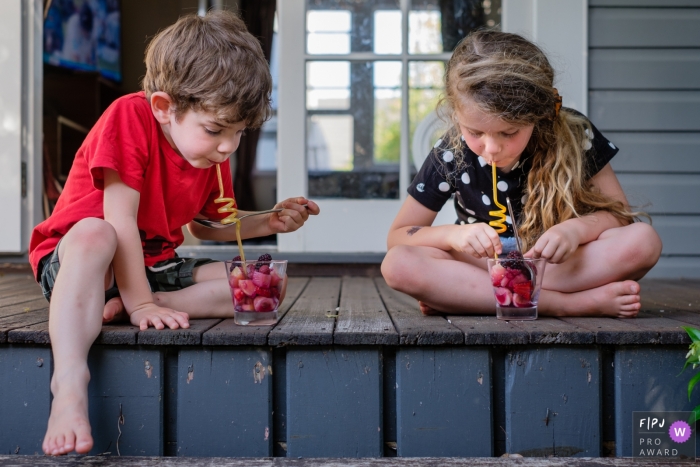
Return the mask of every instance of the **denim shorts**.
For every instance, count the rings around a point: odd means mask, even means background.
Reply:
[[[194,268],[216,261],[206,258],[182,258],[176,257],[158,262],[152,266],[145,268],[148,282],[152,292],[166,292],[179,290],[194,285],[193,272]],[[38,268],[40,272],[39,281],[45,298],[50,301],[51,295],[60,266],[57,245],[56,249],[50,254],[41,259]],[[112,287],[105,291],[105,303],[109,300],[120,295],[116,282]]]

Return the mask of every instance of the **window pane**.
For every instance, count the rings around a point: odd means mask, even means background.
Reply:
[[[379,163],[393,163],[398,164],[400,152],[401,91],[401,62],[374,62],[374,99],[375,103],[374,120],[374,162]]]
[[[348,11],[335,11],[319,10],[307,12],[307,50],[309,54],[346,54],[350,52],[351,13]]]
[[[348,115],[313,115],[307,119],[307,167],[309,171],[349,171],[353,169],[353,117]]]
[[[379,54],[400,54],[402,45],[401,16],[401,11],[396,11],[376,11],[374,14],[374,53]]]
[[[443,62],[409,62],[409,112],[410,126],[411,158],[413,166],[420,166],[435,142],[447,126],[447,123],[436,120],[433,113],[444,89],[443,75],[445,66]]]
[[[345,110],[349,108],[350,104],[350,62],[344,61],[315,61],[307,63],[307,109],[332,109]]]
[[[409,35],[408,46],[410,54],[419,54],[451,52],[459,41],[471,31],[481,27],[499,27],[501,19],[501,0],[457,0],[453,1],[433,0],[412,0],[409,15]]]

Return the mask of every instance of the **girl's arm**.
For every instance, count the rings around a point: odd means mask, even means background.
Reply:
[[[609,229],[624,226],[620,220],[607,211],[599,211],[592,214],[567,220],[551,228],[541,236],[534,246],[525,256],[537,258],[543,257],[552,263],[560,263],[566,260],[579,246],[595,240],[604,232]],[[604,168],[591,178],[591,183],[603,194],[628,206],[628,201],[610,164],[606,164]]]
[[[493,228],[483,223],[467,225],[451,225],[431,226],[437,213],[425,207],[409,194],[391,226],[386,244],[388,249],[401,244],[405,245],[434,247],[446,251],[454,251],[466,252],[478,258],[480,257],[493,256],[494,251],[500,254],[502,248],[498,235]]]
[[[303,197],[288,199],[277,204],[274,208],[284,208],[282,212],[250,217],[241,221],[241,239],[254,238],[279,233],[292,232],[300,228],[308,219],[309,215],[317,215],[321,211],[317,204]],[[196,238],[205,240],[228,241],[236,241],[236,229],[234,225],[226,229],[211,229],[191,221],[187,226],[191,234]],[[247,211],[238,211],[243,216]]]

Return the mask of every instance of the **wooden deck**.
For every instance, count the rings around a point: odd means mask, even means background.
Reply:
[[[700,281],[642,280],[643,312],[632,321],[603,318],[546,318],[531,322],[503,322],[491,317],[423,317],[415,301],[388,288],[380,277],[291,277],[280,321],[276,327],[235,326],[231,320],[196,320],[188,330],[141,331],[130,325],[105,325],[91,353],[90,411],[96,443],[94,452],[135,456],[316,457],[377,457],[386,456],[486,457],[515,452],[527,456],[632,456],[632,411],[691,409],[699,400],[688,401],[686,387],[691,371],[678,377],[689,341],[681,325],[700,326]],[[0,284],[0,453],[39,453],[50,404],[49,380],[52,366],[48,330],[48,306],[29,274],[4,274]]]

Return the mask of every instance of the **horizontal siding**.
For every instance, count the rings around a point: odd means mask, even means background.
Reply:
[[[700,176],[694,175],[672,174],[629,174],[621,173],[617,176],[626,194],[630,204],[651,214],[673,214],[696,215],[700,214]]]
[[[589,116],[595,125],[603,131],[700,131],[700,91],[589,91]]]
[[[698,266],[700,266],[700,243],[697,236],[700,232],[700,216],[677,216],[657,215],[652,217],[652,224],[662,239],[663,243],[662,255],[698,255]]]
[[[644,277],[649,278],[671,278],[675,279],[682,278],[691,278],[695,279],[700,278],[700,257],[687,256],[681,257],[670,257],[662,256],[655,267]]]
[[[589,6],[616,7],[694,7],[700,7],[700,0],[589,0]]]
[[[618,172],[631,172],[700,173],[700,133],[673,133],[653,132],[643,133],[606,131],[604,135],[621,150],[613,159],[611,163],[614,170]]]
[[[649,89],[662,90],[685,89],[697,89],[700,84],[700,49],[642,49],[638,50],[620,49],[592,49],[589,55],[589,89],[595,90],[614,89]]]
[[[589,46],[594,48],[603,47],[631,47],[635,48],[650,47],[697,47],[700,42],[700,9],[672,8],[653,9],[607,8],[591,8],[589,19]]]

